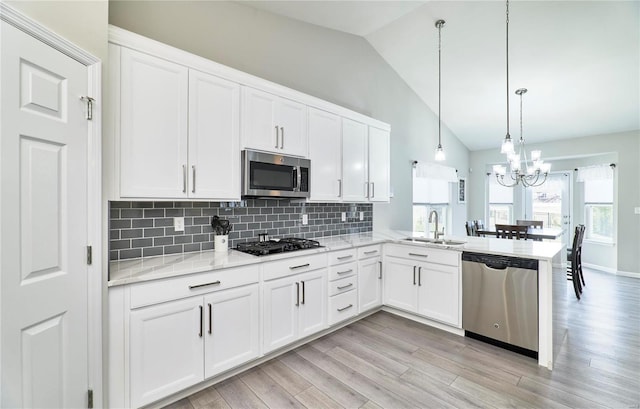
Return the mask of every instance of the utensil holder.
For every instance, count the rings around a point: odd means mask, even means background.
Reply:
[[[217,235],[215,236],[214,237],[214,248],[215,252],[226,252],[228,249],[228,235]]]

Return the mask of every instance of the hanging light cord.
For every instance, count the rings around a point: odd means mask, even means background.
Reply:
[[[441,28],[445,21],[438,21],[438,68],[439,72],[438,77],[439,78],[438,85],[438,96],[439,100],[438,111],[438,117],[439,121],[438,126],[438,132],[439,142],[438,147],[441,148]]]
[[[510,121],[509,114],[509,1],[507,0],[506,3],[506,85],[507,83],[506,92],[506,100],[507,104],[506,109],[507,117],[507,121],[506,138],[510,137],[509,132],[509,125]]]

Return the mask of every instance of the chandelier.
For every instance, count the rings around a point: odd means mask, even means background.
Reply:
[[[522,116],[522,95],[527,92],[527,88],[520,88],[515,92],[520,98],[520,130],[519,149],[517,154],[514,147],[509,131],[509,60],[508,56],[509,48],[509,4],[508,0],[506,2],[506,92],[506,125],[507,123],[506,135],[501,147],[501,153],[506,154],[509,165],[509,173],[504,165],[494,165],[493,170],[499,184],[508,187],[513,187],[521,183],[524,187],[537,186],[541,185],[546,181],[550,168],[550,164],[544,163],[541,157],[541,151],[535,150],[531,152],[531,161],[528,160],[525,147],[525,142],[523,137]]]
[[[436,21],[435,25],[438,30],[438,142],[439,142],[436,150],[435,157],[436,161],[445,161],[445,153],[442,147],[441,140],[441,29],[445,24],[445,20],[439,19],[441,20]]]

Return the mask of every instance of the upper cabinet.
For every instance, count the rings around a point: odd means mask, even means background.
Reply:
[[[240,175],[239,126],[240,88],[238,84],[158,58],[122,47],[117,47],[120,51],[120,86],[117,90],[120,96],[119,114],[120,120],[119,156],[120,164],[119,180],[120,198],[179,198],[240,200]]]
[[[309,158],[312,164],[312,169],[310,175],[310,200],[315,201],[333,202],[342,200],[342,162],[341,155],[342,149],[341,142],[342,138],[341,117],[335,114],[309,107],[308,125],[309,135]]]
[[[369,193],[368,200],[374,202],[388,202],[390,198],[390,135],[389,131],[369,126],[368,149],[368,171]]]
[[[307,157],[307,108],[304,104],[247,86],[242,86],[242,142],[243,148],[253,149],[303,157]]]

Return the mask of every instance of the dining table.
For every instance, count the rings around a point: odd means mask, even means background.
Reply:
[[[549,239],[554,240],[563,235],[564,231],[562,228],[550,227],[537,228],[529,227],[527,231],[527,237],[530,239]],[[476,233],[480,236],[496,236],[496,230],[482,230],[478,229]]]

